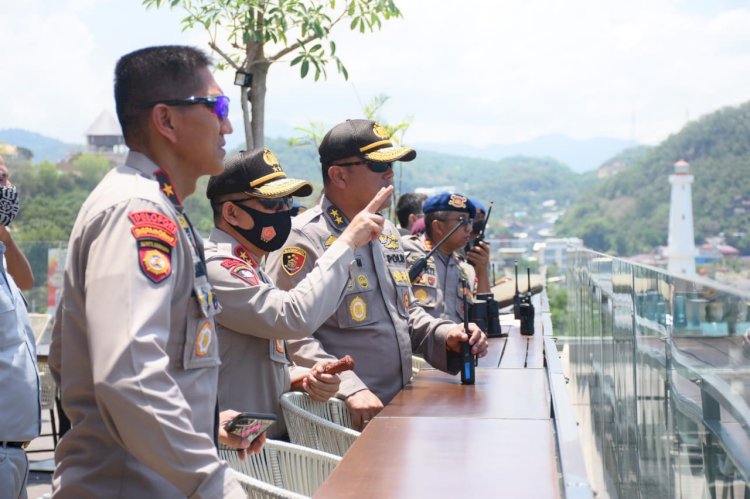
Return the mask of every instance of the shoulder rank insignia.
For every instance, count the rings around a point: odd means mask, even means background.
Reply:
[[[244,261],[245,263],[250,264],[253,268],[257,268],[257,263],[251,253],[245,248],[241,245],[238,244],[233,251],[234,255]]]
[[[282,255],[281,260],[283,269],[289,276],[293,276],[300,272],[304,266],[306,259],[306,251],[298,247],[287,247],[282,250]]]
[[[336,228],[341,229],[346,225],[345,220],[339,209],[332,205],[327,209],[327,214],[331,222]]]
[[[227,258],[222,261],[221,266],[229,270],[230,274],[252,286],[258,285],[260,281],[256,273],[246,262],[231,258]]]
[[[177,236],[178,226],[171,218],[161,213],[148,211],[128,213],[128,218],[134,224],[130,231],[136,240],[139,258],[139,265],[144,275],[154,283],[160,283],[171,275],[172,268],[171,263],[171,252],[178,240]]]

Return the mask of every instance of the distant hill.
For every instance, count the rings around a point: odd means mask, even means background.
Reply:
[[[630,255],[652,250],[657,246],[667,244],[669,212],[670,186],[668,179],[677,160],[684,159],[690,163],[690,171],[695,178],[692,188],[693,208],[696,242],[701,243],[706,237],[724,233],[729,244],[738,247],[744,255],[750,253],[750,184],[747,180],[750,172],[750,102],[737,107],[725,108],[692,122],[657,146],[648,150],[637,152],[643,156],[624,172],[596,184],[569,209],[556,227],[557,234],[582,237],[587,247],[620,255]]]
[[[578,173],[589,171],[594,169],[623,150],[637,145],[634,141],[609,138],[595,138],[579,140],[559,134],[551,134],[542,136],[529,141],[512,144],[502,145],[498,144],[484,147],[473,147],[459,144],[429,143],[417,144],[428,150],[444,153],[495,160],[518,156],[537,157],[551,157],[570,166],[571,170]]]
[[[44,161],[49,161],[55,163],[62,160],[68,153],[85,149],[84,145],[79,145],[67,144],[58,140],[47,137],[37,133],[19,129],[5,129],[0,131],[0,142],[23,147],[32,151],[33,155],[32,162],[37,163]]]

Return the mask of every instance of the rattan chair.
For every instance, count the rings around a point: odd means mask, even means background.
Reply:
[[[423,367],[427,365],[427,363],[423,357],[415,355],[412,355],[412,371],[413,375],[416,375]]]
[[[221,446],[219,453],[221,458],[227,461],[232,469],[245,476],[238,477],[250,497],[271,498],[295,498],[312,496],[341,460],[340,457],[286,442],[271,440],[267,440],[259,454],[246,457],[244,461],[240,460],[236,450]]]
[[[352,428],[351,414],[343,401],[332,397],[326,402],[315,401],[308,394],[301,392],[287,392],[281,396],[280,402],[290,439],[294,443],[339,456],[343,456],[360,434]]]

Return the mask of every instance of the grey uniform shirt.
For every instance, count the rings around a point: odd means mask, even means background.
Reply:
[[[39,435],[41,426],[40,407],[40,390],[36,359],[36,346],[25,303],[21,294],[10,275],[2,267],[3,256],[5,252],[5,245],[0,241],[0,397],[2,408],[0,412],[0,441],[22,442],[31,440]]]
[[[284,339],[299,339],[310,335],[335,311],[342,299],[354,257],[352,250],[343,242],[336,243],[324,254],[310,274],[294,288],[288,291],[278,289],[245,248],[226,232],[216,228],[211,233],[206,245],[208,276],[224,309],[216,318],[219,333],[221,364],[219,375],[219,403],[221,409],[229,408],[241,411],[275,413],[279,419],[268,431],[268,436],[274,438],[286,432],[279,404],[279,396],[290,389],[290,376],[294,373],[301,374],[300,370],[291,371],[284,344]]]
[[[57,312],[50,354],[50,367],[61,388],[62,406],[72,425],[57,447],[53,489],[55,497],[161,498],[194,497],[242,497],[246,496],[217,453],[214,440],[216,416],[219,351],[213,319],[215,303],[206,289],[205,270],[199,265],[200,244],[168,196],[173,194],[171,185],[160,186],[158,167],[141,153],[129,152],[125,165],[110,171],[82,205],[70,236],[61,303]]]
[[[433,317],[446,319],[458,323],[463,322],[464,316],[463,295],[466,288],[468,303],[472,303],[475,288],[476,274],[472,266],[454,254],[446,255],[438,250],[428,260],[427,265],[424,271],[412,286],[413,292],[418,303]],[[405,252],[408,265],[429,253],[429,243],[425,235],[415,236],[402,237],[401,241]]]
[[[458,372],[452,361],[454,356],[446,351],[446,334],[455,326],[451,322],[433,319],[414,303],[398,232],[393,224],[387,221],[379,239],[355,250],[356,265],[340,306],[316,331],[312,337],[287,342],[287,349],[295,363],[309,367],[318,360],[336,358],[349,354],[355,359],[355,372],[343,372],[339,395],[344,398],[364,389],[370,389],[386,405],[411,378],[411,356],[414,351],[425,356],[430,364],[442,370],[448,370],[451,357],[450,372]],[[327,247],[332,244],[348,224],[348,219],[324,196],[321,204],[306,211],[293,219],[292,231],[283,249],[270,254],[267,261],[267,270],[280,288],[290,289],[310,272]]]

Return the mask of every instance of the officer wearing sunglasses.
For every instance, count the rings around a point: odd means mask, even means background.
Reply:
[[[487,347],[486,336],[473,325],[465,334],[462,325],[430,317],[416,304],[412,294],[398,231],[392,223],[386,219],[382,235],[355,251],[357,264],[336,311],[327,318],[311,337],[287,342],[287,348],[296,364],[311,366],[322,359],[334,359],[350,353],[355,359],[354,372],[344,372],[337,396],[344,399],[352,412],[354,424],[361,428],[386,405],[411,378],[412,346],[434,366],[445,371],[458,373],[458,354],[462,342],[470,341],[475,354],[484,355]],[[351,224],[355,215],[366,206],[378,190],[393,185],[393,161],[412,161],[417,155],[413,149],[393,144],[386,129],[374,121],[358,119],[340,123],[326,134],[319,147],[324,184],[324,194],[321,203],[294,218],[290,237],[281,251],[270,254],[268,264],[269,274],[283,289],[291,289],[312,272],[317,262],[323,259],[325,248],[343,234]],[[390,205],[390,197],[379,209]]]
[[[216,435],[223,443],[258,452],[264,436],[252,443],[224,431],[222,422],[236,414],[229,411],[216,417],[217,383],[220,359],[214,318],[221,308],[206,277],[202,240],[183,209],[183,201],[194,192],[199,177],[219,174],[223,169],[225,135],[233,131],[227,116],[229,102],[211,73],[211,61],[203,51],[182,45],[141,48],[122,57],[115,67],[115,104],[128,151],[125,163],[110,171],[83,204],[70,236],[62,297],[57,312],[49,356],[50,369],[61,390],[62,406],[72,425],[58,444],[52,494],[60,498],[101,497],[246,497],[227,464],[216,455]]]
[[[316,400],[326,401],[339,390],[340,376],[322,373],[327,361],[322,360],[304,368],[292,365],[286,354],[284,340],[304,338],[312,334],[336,309],[350,279],[351,269],[356,266],[354,251],[380,235],[385,220],[375,211],[392,195],[392,188],[381,189],[367,207],[357,215],[338,239],[329,243],[318,264],[298,286],[288,291],[278,289],[262,267],[265,257],[285,244],[290,231],[293,197],[307,197],[313,192],[310,182],[287,177],[277,158],[269,149],[260,148],[228,157],[223,173],[209,179],[207,194],[213,208],[215,225],[206,244],[208,277],[223,307],[217,321],[220,342],[219,409],[231,408],[251,412],[274,413],[279,419],[267,432],[271,438],[283,437],[286,431],[278,400],[282,393],[298,386]],[[304,255],[294,254],[287,263],[291,269],[304,260]]]

